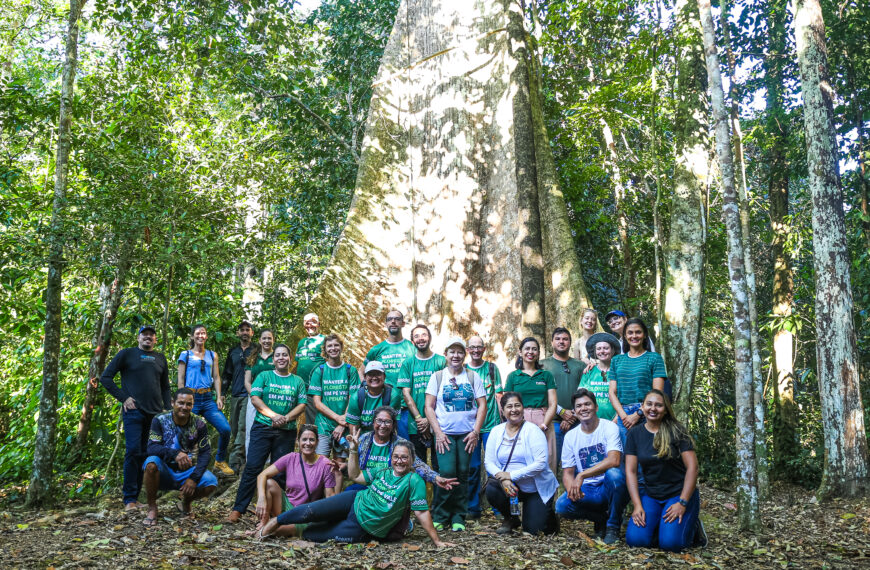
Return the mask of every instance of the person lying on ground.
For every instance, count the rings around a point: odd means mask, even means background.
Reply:
[[[193,500],[211,495],[217,487],[217,477],[206,469],[211,459],[211,453],[206,422],[191,412],[194,405],[194,391],[188,388],[180,388],[172,398],[172,411],[153,417],[147,448],[148,456],[144,463],[144,483],[148,505],[147,517],[142,522],[147,527],[156,526],[158,517],[157,496],[158,490],[179,490],[181,497],[176,507],[185,516],[191,515],[191,504]]]

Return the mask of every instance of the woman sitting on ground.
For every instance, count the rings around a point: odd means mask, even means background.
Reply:
[[[382,406],[374,410],[373,431],[362,434],[359,438],[358,454],[360,471],[369,470],[373,471],[391,466],[391,458],[393,450],[398,443],[407,441],[397,435],[396,411],[390,406]],[[413,463],[413,470],[426,481],[448,491],[458,484],[458,480],[454,478],[450,479],[442,477],[416,456]],[[362,489],[363,485],[356,484],[348,487]]]
[[[364,543],[385,538],[397,523],[401,522],[406,508],[410,507],[436,547],[454,546],[440,540],[433,525],[426,498],[425,481],[411,469],[415,458],[412,444],[406,441],[396,443],[391,454],[391,467],[374,470],[359,471],[358,441],[351,435],[347,435],[350,452],[348,466],[348,478],[369,487],[361,490],[350,490],[295,508],[269,520],[261,529],[260,537],[272,535],[283,525],[294,525],[292,529],[286,529],[287,533],[297,533],[307,540],[314,542],[324,542],[331,540],[341,543]]]
[[[505,535],[521,525],[524,532],[535,533],[556,534],[559,528],[554,509],[554,500],[558,483],[548,463],[548,448],[545,435],[537,425],[524,419],[524,409],[522,397],[518,392],[503,392],[501,402],[503,414],[507,421],[494,427],[489,435],[485,451],[485,465],[487,472],[494,474],[488,480],[485,492],[490,505],[504,515],[504,521],[496,533]],[[511,497],[517,497],[522,506],[522,523],[516,515],[511,514]]]
[[[291,452],[281,457],[260,473],[257,479],[258,500],[256,507],[256,514],[259,521],[258,527],[264,525],[270,518],[300,505],[334,495],[337,487],[333,464],[327,457],[317,454],[318,434],[316,427],[310,424],[306,424],[301,427],[298,438],[300,452]],[[283,527],[276,530],[275,534],[281,535],[287,530]]]
[[[659,549],[678,552],[695,543],[703,546],[707,540],[699,518],[699,493],[696,487],[698,471],[698,464],[691,437],[684,426],[675,418],[669,399],[660,390],[652,389],[643,398],[643,411],[647,422],[628,432],[625,449],[627,486],[634,508],[626,533],[626,544],[635,547],[651,547],[655,542],[656,535]],[[638,465],[642,466],[645,479],[643,493],[639,489],[637,471]]]

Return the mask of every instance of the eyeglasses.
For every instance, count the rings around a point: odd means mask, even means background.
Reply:
[[[375,419],[373,423],[379,425],[387,426],[393,424],[393,420],[391,419],[385,419],[377,418],[379,419]]]
[[[205,374],[206,368],[206,364],[205,359],[204,357],[201,361],[201,363],[200,370],[201,374]]]
[[[387,317],[386,320],[386,322],[401,322],[403,319],[403,317]]]
[[[471,351],[484,350],[484,346],[473,346],[469,345],[468,347],[468,351]]]

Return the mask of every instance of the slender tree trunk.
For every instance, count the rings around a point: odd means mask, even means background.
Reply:
[[[855,72],[852,55],[847,48],[844,52],[845,68],[845,75],[850,89],[850,109],[856,130],[858,151],[859,174],[858,181],[861,200],[862,221],[861,225],[867,249],[870,250],[870,205],[868,205],[868,198],[870,182],[866,166],[866,152],[864,122],[864,115],[858,91],[855,86]]]
[[[738,483],[738,519],[741,529],[756,530],[760,527],[758,486],[755,409],[754,402],[752,343],[749,287],[747,282],[745,252],[738,194],[736,184],[729,127],[710,4],[710,0],[698,0],[702,28],[708,80],[710,85],[711,99],[715,129],[716,148],[722,179],[723,214],[728,240],[728,261],[734,319],[736,423],[737,427],[736,440]]]
[[[704,222],[703,199],[705,185],[709,174],[707,129],[703,54],[701,48],[700,28],[696,7],[688,0],[681,0],[676,7],[679,50],[677,65],[678,98],[675,122],[676,126],[676,150],[670,231],[665,256],[664,325],[667,366],[673,385],[674,402],[677,414],[684,420],[688,417],[693,382],[696,370],[700,332],[704,279],[706,226]]]
[[[794,393],[794,329],[792,317],[794,280],[786,241],[791,230],[789,223],[789,167],[787,157],[788,133],[788,118],[784,109],[783,89],[784,77],[784,58],[786,51],[786,27],[787,7],[784,3],[767,2],[768,53],[764,72],[767,95],[766,133],[769,141],[767,145],[768,191],[770,198],[770,218],[772,237],[773,276],[772,307],[774,318],[772,338],[772,350],[774,400],[773,422],[774,470],[784,480],[794,480],[795,471],[792,464],[799,451],[797,436],[797,410]]]
[[[623,257],[623,285],[624,295],[628,302],[627,308],[630,313],[634,313],[636,294],[635,277],[633,267],[631,246],[628,228],[628,219],[625,209],[625,199],[626,193],[619,164],[618,157],[612,131],[605,119],[601,117],[602,134],[608,153],[605,165],[610,171],[613,182],[615,204],[617,216],[617,228],[621,252]]]
[[[56,160],[54,194],[48,241],[48,275],[45,294],[45,325],[43,375],[31,478],[26,497],[27,506],[38,506],[47,502],[53,480],[57,419],[57,409],[61,331],[61,306],[64,238],[63,233],[63,215],[65,207],[70,148],[70,133],[78,50],[79,17],[85,0],[70,0],[70,8],[62,79]]]
[[[765,413],[764,388],[761,353],[761,341],[758,330],[756,274],[754,268],[750,227],[751,215],[743,147],[743,137],[739,119],[739,92],[735,78],[736,61],[731,45],[729,25],[729,4],[727,0],[720,0],[720,21],[725,45],[729,80],[730,118],[735,166],[739,175],[737,183],[748,295],[750,319],[753,387],[753,407],[755,411],[756,450],[759,496],[762,501],[767,497],[769,482],[766,436],[764,423]]]
[[[843,196],[839,174],[835,127],[833,117],[833,91],[829,79],[824,21],[819,0],[794,0],[794,27],[804,106],[803,113],[806,133],[809,180],[813,203],[812,217],[816,296],[817,371],[819,383],[826,452],[823,479],[819,491],[820,497],[857,495],[866,492],[868,484],[867,445],[861,399],[856,339],[852,310],[853,305],[850,284],[850,262],[846,236]]]
[[[128,271],[130,267],[130,245],[125,245],[121,253],[116,272],[115,278],[101,287],[102,306],[101,317],[97,324],[92,343],[94,349],[89,362],[89,376],[86,386],[86,391],[79,422],[76,439],[73,450],[73,457],[79,459],[83,456],[88,441],[94,404],[98,392],[99,378],[104,369],[110,346],[114,323],[122,298],[122,293]]]

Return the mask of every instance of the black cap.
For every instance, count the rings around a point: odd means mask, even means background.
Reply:
[[[156,334],[156,329],[151,325],[142,325],[139,330],[139,334],[141,334],[145,331],[149,330],[154,333]]]
[[[252,324],[247,320],[243,319],[239,324],[237,328],[237,330],[243,327],[243,326],[247,326],[252,329],[254,328]]]

